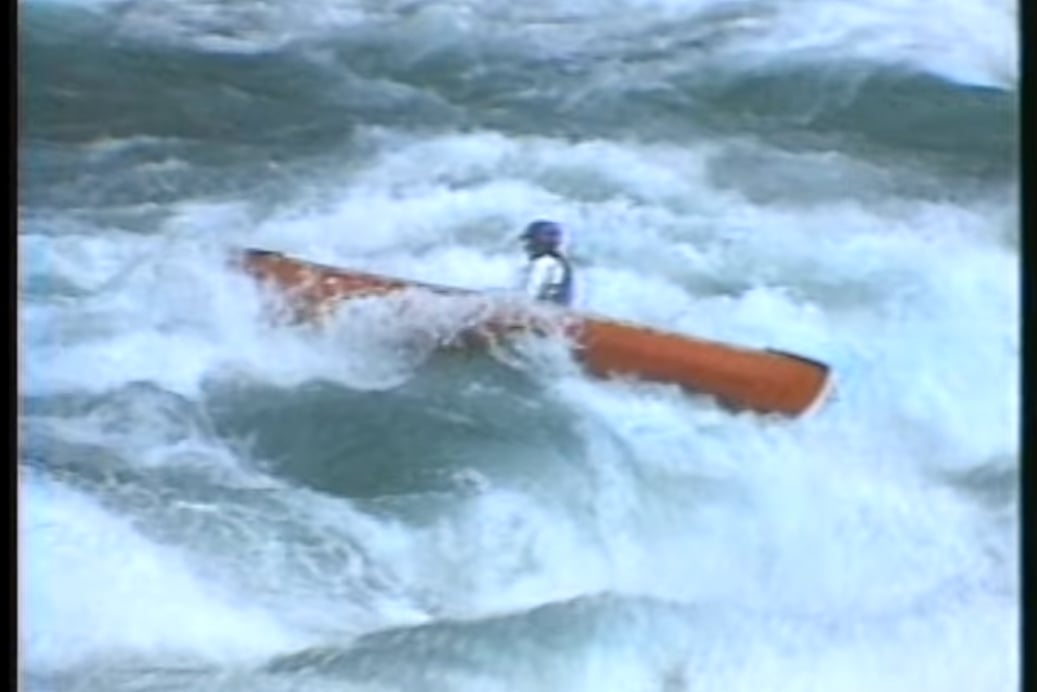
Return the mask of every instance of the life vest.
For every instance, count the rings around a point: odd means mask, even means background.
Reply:
[[[571,266],[567,259],[559,253],[549,252],[540,255],[532,260],[526,272],[535,272],[535,263],[545,258],[550,258],[556,262],[561,271],[558,277],[552,276],[542,284],[536,286],[535,298],[567,306],[571,304],[573,296],[573,274]],[[534,280],[532,276],[527,276],[527,282]],[[527,290],[533,290],[528,285]]]

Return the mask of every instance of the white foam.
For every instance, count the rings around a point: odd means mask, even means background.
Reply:
[[[851,201],[794,208],[753,205],[731,191],[711,196],[704,177],[680,182],[674,172],[699,168],[714,152],[607,143],[576,143],[475,134],[419,141],[385,135],[386,155],[355,175],[361,183],[332,196],[337,187],[327,186],[328,205],[289,210],[252,230],[243,223],[227,224],[227,209],[194,207],[169,223],[170,240],[82,236],[29,240],[22,253],[48,257],[28,263],[37,271],[91,291],[86,297],[27,308],[22,325],[31,344],[25,375],[30,388],[103,390],[132,380],[150,380],[192,396],[206,377],[222,372],[281,373],[287,383],[327,375],[348,383],[349,352],[366,328],[349,328],[385,316],[349,314],[325,335],[272,328],[262,322],[260,297],[253,284],[225,264],[224,245],[197,242],[212,226],[228,231],[225,242],[283,250],[309,259],[463,287],[504,290],[512,286],[520,258],[513,238],[530,216],[556,216],[570,229],[570,248],[577,264],[579,305],[593,312],[747,345],[784,348],[834,364],[842,395],[867,407],[928,418],[934,404],[944,411],[947,434],[979,440],[965,420],[985,420],[989,453],[1012,427],[1018,329],[1002,316],[1017,314],[1016,263],[1007,249],[992,243],[991,219],[956,205],[906,201],[868,208]],[[611,196],[598,200],[571,199],[547,191],[568,152],[570,172],[625,171],[597,179]],[[648,185],[630,170],[648,171],[665,194],[647,195]],[[671,203],[697,185],[702,206]],[[356,361],[360,370],[371,367],[370,350]],[[990,399],[968,393],[989,385]],[[408,367],[388,369],[405,378]]]
[[[762,60],[769,54],[860,58],[884,64],[904,64],[957,81],[976,85],[1014,88],[1018,78],[1018,53],[1017,12],[1015,3],[992,0],[988,2],[953,2],[942,5],[940,13],[934,13],[932,4],[911,0],[872,0],[868,2],[782,3],[783,10],[767,41],[757,44],[755,52]]]
[[[179,551],[144,539],[125,519],[111,513],[89,497],[60,484],[30,478],[22,485],[20,596],[26,663],[33,670],[76,665],[99,655],[134,658],[155,655],[209,661],[254,661],[286,647],[299,646],[303,640],[280,627],[272,616],[198,580],[188,558]]]
[[[804,60],[823,63],[842,58],[858,58],[882,64],[907,65],[965,83],[1012,88],[1018,81],[1018,37],[1016,4],[1007,0],[944,2],[937,13],[926,0],[881,0],[805,3],[794,0],[690,3],[679,0],[586,0],[579,2],[548,0],[518,4],[503,1],[467,0],[424,5],[407,0],[373,3],[366,0],[310,2],[307,13],[299,13],[288,0],[241,5],[203,0],[152,0],[121,4],[119,17],[122,32],[155,41],[182,42],[215,51],[254,52],[370,26],[385,28],[390,21],[395,36],[405,36],[415,51],[433,49],[444,40],[512,46],[512,50],[561,58],[582,52],[606,58],[612,70],[623,69],[622,55],[645,47],[683,49],[692,38],[710,50],[692,51],[694,61],[706,54],[726,64],[752,67]],[[659,70],[645,79],[659,79]]]

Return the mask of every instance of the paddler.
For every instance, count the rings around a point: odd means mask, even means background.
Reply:
[[[563,230],[558,223],[546,220],[535,220],[526,227],[520,237],[529,258],[522,275],[522,288],[525,294],[531,298],[567,306],[571,304],[573,296],[573,272],[569,262],[562,252]]]

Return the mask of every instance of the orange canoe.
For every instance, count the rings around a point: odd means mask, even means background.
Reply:
[[[629,376],[646,381],[676,384],[690,391],[711,395],[730,409],[801,416],[823,403],[832,382],[828,365],[783,351],[751,349],[661,331],[559,309],[557,322],[572,342],[574,355],[590,373],[600,376]],[[290,299],[301,317],[315,319],[342,300],[392,293],[408,289],[419,289],[447,295],[472,295],[470,291],[426,284],[317,264],[264,250],[246,249],[239,257],[242,269],[265,284],[273,285]],[[529,318],[516,317],[512,309],[511,317],[495,316],[488,328],[497,333],[520,329],[536,329]]]

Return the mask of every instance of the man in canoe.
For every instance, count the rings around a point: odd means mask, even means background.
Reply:
[[[556,222],[544,220],[536,220],[529,224],[520,236],[529,260],[524,269],[522,280],[522,287],[525,294],[533,299],[547,301],[566,306],[571,305],[573,294],[573,275],[570,263],[561,251],[563,232],[561,226]]]

